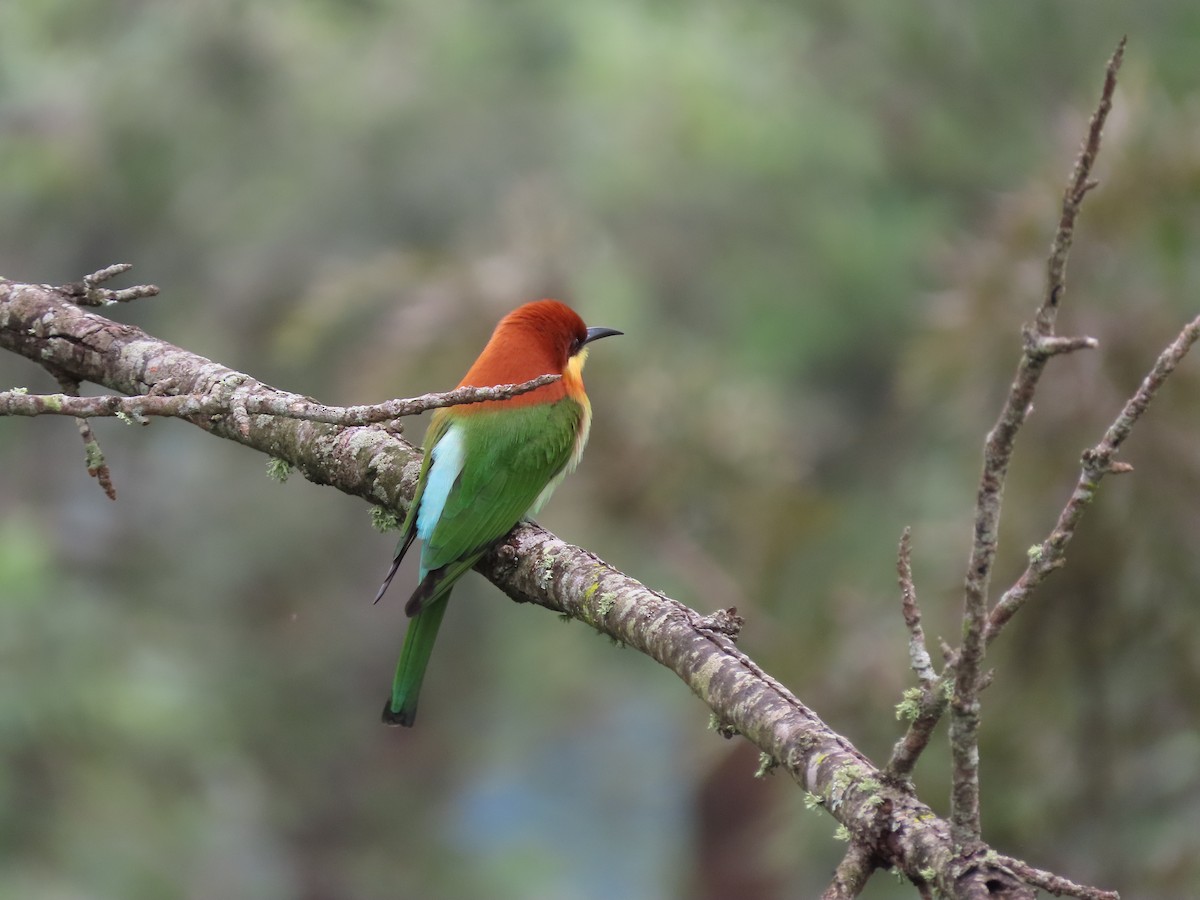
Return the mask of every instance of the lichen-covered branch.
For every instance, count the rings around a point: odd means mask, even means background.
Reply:
[[[995,863],[984,845],[965,846],[954,839],[950,825],[919,800],[910,784],[889,779],[841,735],[733,644],[729,622],[700,614],[627,576],[583,549],[569,545],[534,524],[522,524],[480,562],[478,569],[512,598],[568,614],[646,654],[674,672],[709,707],[727,732],[743,734],[815,799],[879,865],[896,868],[916,884],[930,883],[949,898],[1031,899],[1035,892],[1008,868]],[[308,478],[396,511],[407,509],[420,463],[414,447],[378,427],[338,425],[248,412],[255,397],[292,397],[239,372],[81,308],[57,289],[0,280],[0,346],[70,375],[128,395],[203,396],[236,388],[242,392],[246,413],[198,414],[184,417],[199,428],[281,459]]]
[[[996,857],[996,861],[1018,875],[1022,880],[1055,896],[1067,896],[1079,898],[1083,900],[1119,900],[1119,893],[1078,884],[1060,876],[1031,866],[1023,861],[1001,854]]]
[[[114,396],[82,397],[68,394],[36,395],[20,389],[0,392],[0,416],[68,415],[79,418],[116,417],[138,423],[147,417],[172,417],[217,416],[238,412],[239,426],[244,426],[244,418],[251,415],[271,415],[346,426],[383,423],[442,407],[510,398],[558,380],[561,375],[547,374],[523,383],[480,387],[466,387],[404,399],[394,399],[377,404],[342,407],[324,405],[310,399],[277,390],[270,394],[256,393],[243,385],[230,390],[204,394]]]
[[[649,656],[673,671],[711,708],[728,733],[739,733],[755,744],[846,829],[852,839],[864,843],[885,866],[896,868],[916,883],[930,881],[949,898],[1033,898],[1034,892],[1005,870],[991,865],[984,849],[964,848],[953,839],[949,825],[919,800],[910,786],[891,782],[845,738],[830,729],[812,710],[739,650],[729,638],[698,613],[625,575],[585,550],[567,544],[536,526],[522,525],[476,567],[515,600],[535,603],[579,620]]]
[[[203,410],[179,417],[208,432],[242,443],[285,461],[314,482],[328,484],[392,509],[405,509],[405,487],[416,473],[416,452],[406,441],[377,427],[348,428],[273,415],[241,415],[226,401],[231,391],[240,390],[247,410],[252,403],[250,397],[272,398],[285,405],[297,396],[278,391],[247,375],[150,336],[136,328],[104,318],[75,304],[70,296],[46,285],[20,284],[0,279],[0,345],[39,364],[118,392],[140,398],[219,398],[218,413]]]
[[[76,417],[75,421],[84,446],[86,467],[89,475],[95,478],[109,500],[116,500],[116,492],[112,481],[111,474],[98,441],[87,419],[83,417]],[[60,371],[53,372],[64,393],[62,396],[69,398],[78,398],[79,381]]]
[[[894,746],[889,760],[884,770],[887,777],[893,780],[904,780],[910,776],[921,754],[927,746],[938,723],[945,712],[948,700],[946,688],[949,682],[945,675],[940,677],[934,668],[927,648],[911,565],[911,530],[905,527],[898,549],[897,572],[901,595],[902,614],[909,633],[909,649],[910,665],[917,677],[919,686],[907,689],[897,709],[897,718],[910,721],[910,725],[905,734]]]
[[[921,613],[917,598],[911,564],[911,530],[906,527],[903,531],[898,550],[897,567],[898,582],[901,590],[902,606],[902,614],[909,633],[909,650],[910,664],[922,688],[929,688],[936,682],[937,674],[932,664],[921,622]]]

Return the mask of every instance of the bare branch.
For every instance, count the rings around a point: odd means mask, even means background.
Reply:
[[[269,414],[340,425],[366,425],[419,414],[426,411],[443,407],[506,399],[535,390],[559,380],[562,376],[555,374],[545,374],[524,383],[482,387],[466,386],[445,392],[429,393],[414,398],[392,400],[373,405],[343,407],[326,407],[311,401],[295,401],[287,406],[270,409],[259,407],[252,410],[257,414]]]
[[[910,635],[909,644],[910,664],[921,686],[906,690],[902,701],[897,707],[897,718],[910,720],[910,724],[904,736],[894,745],[891,756],[884,770],[886,776],[895,782],[908,779],[946,709],[949,678],[945,673],[940,678],[933,666],[927,647],[911,567],[911,530],[906,526],[900,540],[897,562],[898,577],[902,598],[902,612]]]
[[[1047,357],[1069,353],[1084,349],[1093,349],[1098,347],[1098,340],[1087,336],[1074,337],[1038,336],[1026,331],[1026,338],[1030,345],[1026,349],[1032,356]]]
[[[557,381],[561,376],[549,373],[524,383],[481,387],[465,387],[446,392],[425,394],[415,398],[390,400],[379,404],[344,407],[326,406],[310,399],[277,391],[267,394],[255,394],[235,388],[208,394],[115,396],[81,397],[74,395],[33,395],[22,390],[0,391],[0,416],[68,415],[81,418],[118,417],[140,422],[145,417],[178,417],[231,415],[244,433],[251,415],[270,415],[338,425],[366,425],[385,422],[446,406],[507,399]]]
[[[115,290],[98,287],[102,283],[133,269],[132,263],[117,263],[101,269],[86,276],[78,282],[73,282],[62,286],[59,290],[79,305],[97,307],[159,295],[159,287],[152,285],[140,285],[125,289]]]
[[[1150,371],[1096,446],[1083,453],[1081,471],[1075,488],[1049,536],[1030,550],[1028,566],[1014,585],[1002,596],[990,613],[984,634],[987,644],[995,639],[1010,619],[1028,600],[1033,592],[1049,574],[1064,565],[1066,546],[1074,535],[1079,521],[1094,498],[1099,483],[1106,474],[1124,474],[1133,468],[1113,458],[1157,392],[1200,336],[1200,316],[1191,321],[1160,355]]]
[[[96,286],[102,283],[118,276],[133,269],[132,263],[115,263],[87,275],[82,279],[84,283],[90,286]]]
[[[921,612],[918,604],[911,566],[911,528],[905,527],[899,544],[897,564],[898,577],[902,599],[902,614],[910,635],[909,644],[910,664],[921,685],[928,689],[937,679],[927,647],[924,633],[921,623]]]
[[[1108,891],[1078,884],[1049,872],[1035,868],[1020,860],[1004,855],[998,855],[995,861],[1005,866],[1025,882],[1041,889],[1057,897],[1066,896],[1075,897],[1081,900],[1119,900],[1119,894],[1114,891]]]
[[[1105,78],[1099,103],[1091,118],[1087,135],[1075,164],[1063,197],[1059,224],[1048,259],[1046,292],[1036,320],[1036,332],[1041,335],[1051,335],[1066,286],[1066,266],[1073,238],[1075,224],[1083,199],[1098,184],[1090,176],[1100,148],[1103,128],[1110,111],[1127,40],[1123,36],[1106,66]]]
[[[111,477],[111,472],[106,462],[98,441],[86,418],[76,417],[75,421],[84,445],[86,467],[89,475],[96,478],[99,485],[109,499],[116,501],[116,492]],[[60,370],[52,370],[67,398],[78,397],[79,381]]]
[[[1047,360],[1054,354],[1089,346],[1087,339],[1057,339],[1053,330],[1065,288],[1066,265],[1082,200],[1092,186],[1091,173],[1100,145],[1102,130],[1108,114],[1125,45],[1123,38],[1107,65],[1101,99],[1091,119],[1088,133],[1064,194],[1059,225],[1048,257],[1046,294],[1033,326],[1025,330],[1025,348],[1014,380],[999,417],[985,441],[983,470],[977,496],[973,545],[968,564],[964,588],[963,641],[956,668],[951,710],[950,736],[952,759],[951,820],[964,836],[976,839],[980,833],[979,785],[978,778],[979,678],[986,645],[989,583],[997,547],[1003,490],[1017,434],[1023,425]]]
[[[225,406],[219,398],[194,395],[172,396],[144,396],[124,397],[111,395],[88,397],[66,394],[35,395],[20,389],[0,392],[0,415],[11,416],[67,415],[85,419],[99,417],[117,417],[146,425],[146,416],[165,417],[183,417],[206,414],[219,414]]]

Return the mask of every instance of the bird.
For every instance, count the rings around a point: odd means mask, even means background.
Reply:
[[[526,303],[504,316],[458,387],[524,383],[544,374],[558,374],[562,378],[512,398],[440,408],[433,413],[425,440],[418,480],[392,563],[374,602],[382,599],[414,539],[421,538],[418,584],[404,608],[410,618],[392,686],[381,717],[387,725],[413,726],[422,682],[453,586],[470,568],[523,518],[537,514],[563,478],[577,467],[590,434],[591,408],[581,376],[591,342],[624,333],[607,327],[588,327],[575,311],[558,300],[546,299]]]

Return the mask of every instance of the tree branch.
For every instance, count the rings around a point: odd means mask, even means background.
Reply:
[[[682,679],[712,710],[727,731],[741,733],[775,761],[884,866],[896,868],[917,884],[928,882],[951,898],[1033,898],[1033,890],[978,846],[965,847],[953,838],[949,824],[919,800],[910,785],[890,781],[860,752],[732,643],[729,623],[718,622],[648,588],[583,549],[569,545],[534,524],[520,524],[476,567],[514,600],[535,603],[578,619],[655,659]],[[212,361],[80,308],[57,289],[0,280],[0,347],[121,393],[204,396],[237,385],[249,411],[253,397],[288,399],[294,397]],[[327,484],[400,513],[409,504],[420,462],[412,445],[380,428],[334,424],[248,413],[242,422],[231,413],[187,415],[186,420],[206,431],[282,459],[315,483]]]
[[[933,666],[926,644],[911,566],[911,530],[905,527],[898,549],[897,569],[902,601],[902,613],[909,632],[909,648],[910,664],[917,677],[919,686],[905,690],[901,703],[897,705],[897,719],[907,719],[911,723],[906,733],[894,746],[889,761],[885,767],[885,775],[891,780],[904,780],[908,779],[946,709],[948,701],[947,687],[949,683],[946,675],[939,677]]]
[[[936,682],[937,674],[932,664],[921,623],[921,613],[917,599],[911,564],[911,530],[906,527],[903,531],[898,550],[897,570],[902,599],[902,612],[905,623],[910,635],[909,644],[910,664],[922,687],[928,689]]]
[[[859,842],[853,842],[835,871],[834,879],[822,894],[820,900],[851,900],[859,896],[876,867],[872,847]]]
[[[131,263],[118,263],[89,274],[79,281],[64,286],[60,289],[78,305],[96,307],[110,305],[158,295],[159,287],[152,285],[141,285],[119,290],[112,290],[99,287],[100,284],[126,272],[133,268]]]
[[[111,475],[98,441],[87,419],[82,417],[76,417],[75,422],[84,445],[86,466],[89,475],[96,478],[101,488],[110,500],[116,500],[116,494]],[[63,396],[69,399],[77,398],[80,385],[78,380],[60,371],[54,371],[53,374],[64,392]]]
[[[952,764],[951,820],[965,840],[980,837],[980,818],[978,733],[980,717],[978,696],[986,643],[989,583],[997,547],[1004,484],[1017,435],[1031,408],[1033,396],[1048,358],[1058,354],[1096,345],[1090,338],[1057,338],[1053,331],[1065,287],[1066,265],[1073,238],[1076,219],[1084,197],[1094,185],[1091,173],[1099,148],[1125,46],[1123,37],[1108,63],[1100,101],[1090,121],[1088,133],[1064,194],[1059,224],[1048,258],[1046,293],[1033,325],[1024,330],[1024,349],[1015,378],[998,419],[985,441],[983,469],[978,490],[973,543],[964,584],[963,643],[956,661],[950,725]]]
[[[405,399],[394,399],[377,404],[342,407],[323,405],[311,399],[279,391],[271,395],[255,393],[243,387],[206,394],[80,397],[76,394],[34,395],[20,389],[0,392],[0,416],[68,415],[79,418],[116,417],[143,424],[144,417],[156,416],[185,418],[204,415],[217,416],[237,412],[240,425],[248,415],[270,415],[345,426],[383,423],[442,407],[505,399],[534,390],[560,379],[561,375],[547,374],[523,383],[480,387],[467,387]]]
[[[998,863],[1007,867],[1027,883],[1057,896],[1068,896],[1080,898],[1080,900],[1120,900],[1117,892],[1099,889],[1078,884],[1049,872],[1035,868],[1020,860],[1004,855],[998,855],[996,859]]]
[[[562,612],[646,654],[674,672],[710,707],[723,735],[743,734],[833,817],[851,844],[825,896],[855,897],[875,867],[895,868],[916,885],[922,896],[1033,900],[1037,886],[1057,894],[1107,900],[1117,895],[1069,881],[996,853],[979,840],[978,694],[988,679],[981,666],[986,647],[1046,574],[1055,568],[1100,477],[1129,468],[1113,458],[1151,398],[1200,334],[1198,317],[1165,352],[1098,446],[1084,454],[1081,480],[1050,538],[1031,557],[1030,569],[989,613],[987,601],[1005,478],[1016,437],[1049,357],[1095,346],[1094,339],[1054,335],[1055,318],[1065,287],[1065,270],[1079,205],[1095,183],[1090,176],[1124,48],[1123,40],[1108,65],[1103,93],[1066,193],[1047,268],[1047,291],[1034,323],[1024,330],[1024,352],[1005,405],[986,442],[971,557],[964,588],[964,640],[939,677],[928,656],[912,575],[909,534],[901,540],[898,571],[912,666],[921,685],[899,707],[913,722],[882,771],[733,644],[739,622],[732,611],[705,617],[528,522],[519,525],[481,560],[476,568],[514,599]],[[268,454],[316,483],[327,484],[401,514],[410,504],[419,462],[415,448],[386,429],[369,426],[436,406],[493,399],[537,388],[543,381],[340,409],[272,388],[250,377],[82,309],[157,294],[152,285],[112,292],[97,285],[128,268],[116,265],[63,288],[0,281],[0,346],[25,356],[57,375],[65,394],[38,397],[14,391],[0,395],[0,414],[126,415],[128,419],[168,414]],[[950,707],[953,763],[952,818],[941,820],[917,796],[907,777],[946,707]],[[73,388],[86,379],[129,397],[77,398]]]
[[[1155,395],[1200,336],[1200,316],[1189,323],[1162,353],[1097,445],[1083,453],[1080,473],[1076,486],[1048,536],[1030,549],[1027,568],[990,611],[984,631],[985,644],[990,644],[1048,576],[1064,565],[1066,547],[1074,535],[1080,520],[1093,501],[1100,481],[1105,475],[1131,473],[1132,467],[1113,458]],[[897,717],[911,721],[907,732],[894,747],[885,774],[892,778],[907,778],[947,708],[953,673],[945,672],[931,685],[921,680],[921,686],[909,689],[897,709]],[[911,550],[902,539],[899,567],[902,588],[906,599],[912,580],[907,558]]]
[[[1001,598],[990,612],[984,634],[986,642],[990,644],[1048,575],[1065,564],[1065,550],[1087,508],[1092,502],[1101,479],[1108,474],[1122,474],[1132,471],[1131,467],[1114,459],[1122,444],[1157,392],[1200,336],[1200,316],[1187,325],[1169,346],[1161,353],[1151,370],[1096,446],[1084,452],[1081,461],[1081,470],[1076,486],[1049,536],[1029,551],[1029,565],[1018,580]]]

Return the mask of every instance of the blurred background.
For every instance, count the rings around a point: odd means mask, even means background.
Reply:
[[[1012,467],[995,587],[1010,585],[1070,494],[1081,449],[1094,444],[1161,349],[1196,312],[1200,275],[1200,6],[1191,0],[706,2],[304,2],[48,0],[0,5],[0,275],[57,284],[120,260],[164,295],[108,313],[277,386],[345,405],[452,387],[502,314],[527,299],[555,295],[626,336],[595,348],[587,374],[596,417],[587,458],[540,517],[541,524],[700,611],[735,605],[748,618],[741,646],[879,763],[901,731],[892,708],[910,681],[894,568],[896,540],[909,524],[928,634],[955,639],[981,446],[1017,362],[1020,326],[1036,308],[1061,191],[1117,39],[1130,35],[1128,58],[1073,256],[1061,333],[1096,335],[1102,349],[1052,361]],[[512,602],[474,575],[455,592],[413,731],[384,729],[377,720],[403,633],[402,591],[371,607],[395,541],[374,531],[364,503],[301,480],[270,481],[264,458],[175,422],[97,424],[120,499],[112,504],[86,474],[73,423],[51,418],[0,421],[0,898],[532,898],[815,897],[843,852],[830,817],[805,809],[801,790],[779,775],[755,781],[756,753],[708,730],[708,711],[669,672],[578,625]],[[999,848],[1075,878],[1150,899],[1200,895],[1200,360],[1186,361],[1123,452],[1137,474],[1106,481],[1061,571],[993,648],[982,747],[985,836]],[[943,733],[916,773],[922,798],[947,812]],[[56,389],[31,362],[3,356],[0,385]],[[913,889],[877,875],[864,897],[913,897]]]

